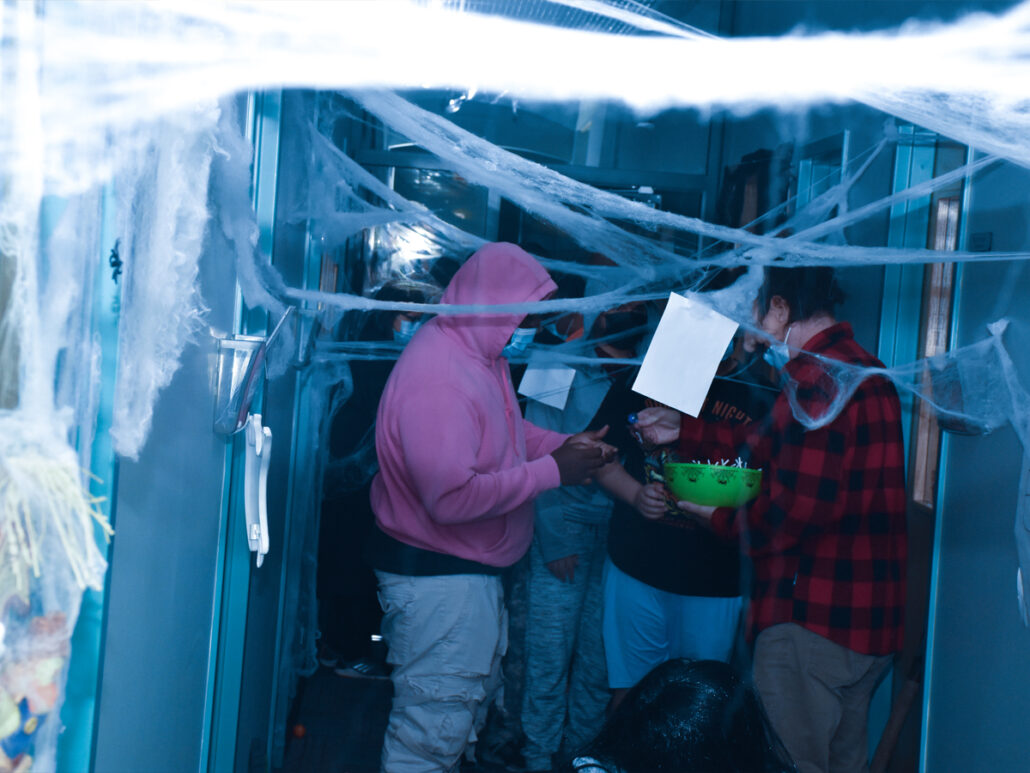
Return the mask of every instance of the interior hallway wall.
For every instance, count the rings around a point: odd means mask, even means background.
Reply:
[[[951,436],[943,464],[944,493],[938,525],[940,547],[935,557],[938,582],[932,613],[935,619],[932,639],[925,768],[930,773],[969,773],[1027,770],[1030,752],[1026,718],[1030,717],[1030,631],[1022,624],[1016,598],[1017,557],[1013,533],[1017,505],[1021,468],[1028,460],[1011,426],[982,437]],[[987,324],[1002,316],[1010,316],[1016,325],[1030,325],[1030,267],[1025,262],[966,265],[957,303],[959,346],[985,338]],[[994,251],[1030,250],[1030,171],[1004,165],[982,174],[974,188],[968,223],[969,233],[990,233]],[[1015,359],[1026,361],[1030,354],[1021,348],[1013,351]],[[1019,346],[1020,338],[1006,338]]]

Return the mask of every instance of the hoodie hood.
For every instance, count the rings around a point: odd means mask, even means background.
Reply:
[[[441,299],[441,303],[455,305],[491,305],[534,302],[541,300],[558,288],[538,261],[517,245],[509,243],[491,243],[484,246],[469,258],[455,274]],[[476,313],[470,314],[438,316],[429,323],[441,328],[449,337],[457,339],[468,350],[487,359],[498,359],[514,331],[525,318],[526,314],[498,314]]]

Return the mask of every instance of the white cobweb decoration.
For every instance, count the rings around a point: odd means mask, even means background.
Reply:
[[[113,186],[125,273],[114,436],[120,454],[134,458],[146,444],[153,408],[204,317],[196,274],[208,227],[216,225],[230,238],[246,301],[276,314],[294,304],[325,317],[389,308],[452,313],[471,310],[374,301],[360,294],[328,294],[287,286],[256,248],[257,229],[249,205],[249,144],[217,105],[219,100],[249,89],[291,87],[349,91],[361,108],[474,183],[489,188],[568,235],[585,251],[603,252],[614,266],[547,260],[549,270],[580,276],[588,285],[586,296],[517,307],[523,311],[597,313],[625,300],[661,298],[674,287],[746,324],[762,264],[878,265],[935,261],[1024,260],[1027,253],[934,252],[848,244],[844,228],[900,202],[916,199],[1005,161],[1030,168],[1030,3],[945,24],[914,24],[884,32],[792,34],[784,37],[723,39],[666,18],[640,3],[543,0],[515,3],[480,0],[428,3],[339,2],[6,2],[0,9],[0,102],[0,253],[7,306],[0,310],[1,489],[16,517],[0,520],[0,542],[12,546],[19,530],[43,536],[19,541],[28,560],[28,597],[43,613],[4,618],[0,672],[42,659],[56,689],[47,733],[36,742],[37,769],[53,769],[62,669],[82,587],[98,587],[104,568],[93,540],[93,509],[72,437],[90,437],[95,414],[96,344],[85,329],[99,248],[90,209],[101,186]],[[786,240],[655,210],[581,184],[494,146],[387,90],[424,87],[462,89],[462,100],[505,93],[521,99],[612,99],[644,112],[677,105],[745,115],[765,107],[861,102],[992,154],[921,186],[873,201],[855,201],[851,187],[863,170],[850,168],[838,185],[792,216],[793,234]],[[308,151],[307,196],[293,196],[289,216],[332,250],[373,229],[424,247],[426,264],[443,254],[464,257],[482,241],[374,179],[315,125],[303,125]],[[942,418],[984,432],[1009,423],[1030,448],[1030,414],[1023,349],[1006,345],[1015,324],[1000,320],[981,341],[935,358],[877,372],[931,404]],[[323,345],[312,360],[320,374],[343,373],[354,358],[394,358],[400,350],[389,343],[349,340]],[[301,670],[309,652],[311,572],[286,590],[306,610],[283,666],[288,676]],[[38,224],[45,199],[71,198],[58,239],[48,246]],[[732,288],[708,295],[701,265],[750,268]],[[700,256],[653,238],[659,231],[723,246]],[[589,343],[537,353],[560,363],[591,361]],[[840,369],[837,408],[869,370]],[[654,72],[707,72],[705,79],[655,78]],[[310,555],[310,527],[289,550]],[[798,417],[812,427],[832,418],[832,413]],[[317,503],[305,503],[310,526]],[[322,376],[306,382],[328,389]]]

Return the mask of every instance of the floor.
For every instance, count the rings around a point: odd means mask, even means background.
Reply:
[[[293,731],[288,738],[283,765],[276,773],[378,773],[380,753],[392,695],[392,687],[389,680],[339,677],[331,668],[321,667],[314,675],[300,682],[291,720]],[[521,706],[522,696],[524,645],[527,610],[525,587],[528,570],[528,557],[511,568],[505,578],[507,605],[509,617],[509,647],[504,662],[505,693],[510,705]],[[465,768],[461,773],[505,773],[520,770],[516,740],[520,733],[511,729],[512,720],[492,711],[476,752],[483,761],[477,769]],[[506,764],[504,760],[514,760],[514,764]]]
[[[302,681],[299,688],[296,716],[286,748],[282,773],[378,773],[381,746],[389,711],[392,689],[390,680],[340,677],[329,668],[322,667],[312,676]]]
[[[380,752],[392,695],[392,684],[386,679],[347,678],[336,675],[331,668],[321,667],[314,675],[300,682],[290,736],[286,747],[283,766],[277,773],[378,773]],[[502,773],[516,768],[507,768],[502,763],[474,768],[463,768],[461,773]]]

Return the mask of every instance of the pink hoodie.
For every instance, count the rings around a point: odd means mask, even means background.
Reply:
[[[500,354],[525,314],[472,314],[434,317],[418,331],[399,358],[383,392],[377,415],[376,446],[380,469],[371,486],[371,503],[380,529],[405,544],[498,567],[510,566],[525,554],[532,540],[533,500],[540,492],[560,485],[559,470],[550,454],[568,436],[538,428],[522,418],[511,382],[508,362]],[[458,305],[520,303],[540,300],[557,288],[541,265],[517,245],[495,242],[482,247],[456,272],[440,302]]]

